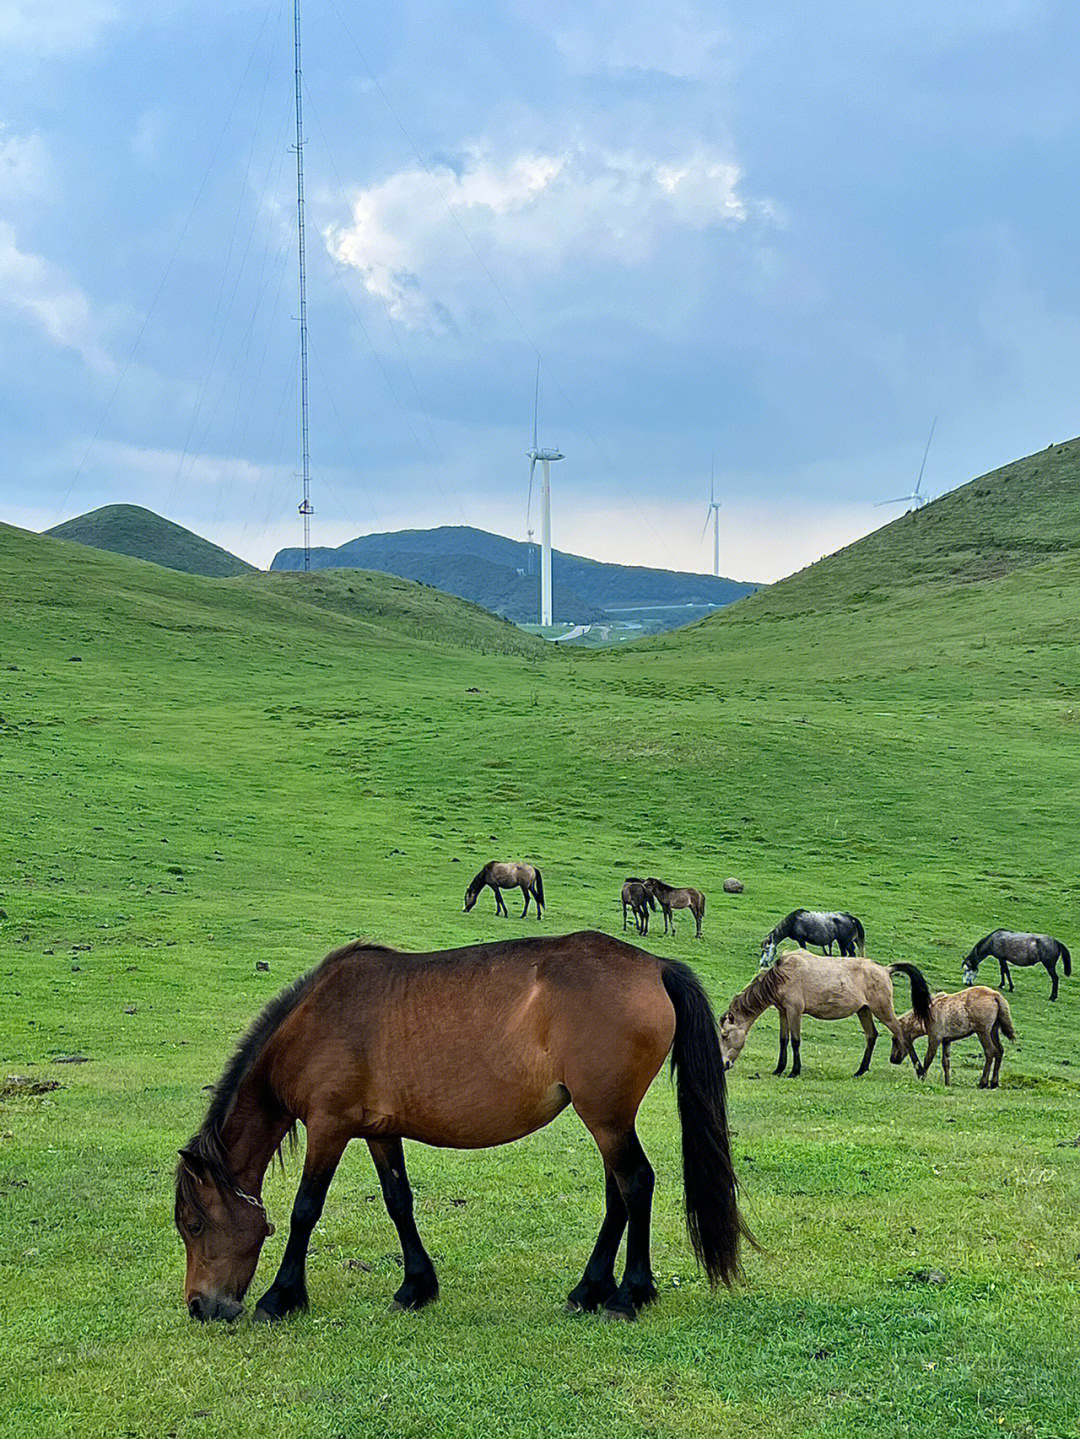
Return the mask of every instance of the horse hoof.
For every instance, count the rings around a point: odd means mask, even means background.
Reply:
[[[280,1314],[275,1314],[261,1308],[256,1307],[253,1317],[253,1323],[258,1324],[275,1324],[283,1322],[285,1316]]]
[[[588,1312],[584,1305],[568,1299],[563,1308],[563,1313],[569,1315],[580,1315]]]
[[[625,1308],[606,1307],[601,1311],[602,1319],[606,1322],[618,1322],[631,1323],[636,1322],[637,1317],[633,1309]]]

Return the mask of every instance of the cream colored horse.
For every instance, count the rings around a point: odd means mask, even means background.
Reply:
[[[987,986],[974,986],[952,994],[941,992],[932,997],[929,1023],[923,1021],[912,1010],[901,1016],[899,1022],[908,1045],[914,1050],[913,1040],[924,1035],[929,1036],[926,1056],[919,1072],[921,1078],[925,1078],[939,1046],[945,1085],[950,1085],[950,1049],[952,1042],[976,1035],[984,1050],[985,1062],[978,1088],[998,1088],[1000,1068],[1004,1052],[1000,1039],[1002,1033],[1013,1042],[1016,1037],[1008,1003],[1002,994]],[[892,1063],[902,1063],[906,1052],[894,1037],[891,1056]]]
[[[801,1024],[804,1013],[818,1019],[835,1020],[858,1016],[866,1037],[866,1049],[856,1076],[867,1072],[878,1035],[873,1019],[885,1024],[904,1054],[910,1054],[918,1072],[918,1058],[904,1034],[894,1009],[891,973],[899,970],[909,976],[915,1013],[928,1017],[931,991],[917,967],[900,962],[885,967],[863,957],[838,958],[797,950],[782,953],[770,967],[758,974],[745,989],[735,996],[720,1020],[721,1045],[726,1067],[730,1068],[741,1052],[750,1028],[767,1009],[774,1006],[780,1014],[780,1052],[775,1074],[782,1075],[786,1070],[789,1039],[792,1052],[791,1078],[801,1073]]]
[[[525,863],[491,861],[474,877],[465,894],[464,903],[464,912],[470,912],[484,887],[490,887],[494,892],[496,903],[496,914],[508,916],[508,911],[500,893],[503,888],[521,888],[524,898],[523,919],[528,911],[530,897],[535,901],[536,917],[540,920],[545,903],[542,877],[538,868],[533,865]]]

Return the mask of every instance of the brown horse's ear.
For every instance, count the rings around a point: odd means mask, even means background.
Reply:
[[[182,1148],[178,1152],[179,1157],[183,1164],[193,1175],[196,1179],[203,1180],[206,1176],[205,1165],[201,1157],[190,1148],[186,1149]]]

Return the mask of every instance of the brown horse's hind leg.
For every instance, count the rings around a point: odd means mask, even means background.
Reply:
[[[866,1046],[862,1060],[855,1073],[856,1077],[864,1075],[869,1069],[874,1048],[878,1038],[878,1032],[874,1024],[874,1018],[869,1006],[864,1006],[858,1010],[857,1015],[866,1037]]]
[[[524,898],[524,905],[521,917],[526,917],[528,911],[530,898],[530,889],[523,883],[521,886]],[[539,907],[537,904],[537,910],[539,913]]]
[[[403,1252],[404,1281],[395,1294],[391,1307],[391,1311],[416,1310],[437,1299],[439,1290],[435,1269],[415,1227],[412,1194],[406,1171],[401,1139],[379,1140],[368,1139],[367,1143],[375,1164],[388,1214],[397,1229]]]
[[[1059,978],[1057,970],[1057,963],[1056,960],[1046,966],[1048,972],[1050,976],[1052,985],[1049,1000],[1052,1002],[1058,998]]]
[[[941,1053],[941,1061],[944,1078],[944,1083],[947,1088],[951,1082],[951,1041],[943,1041]]]
[[[627,1211],[614,1175],[605,1163],[606,1184],[605,1189],[605,1213],[595,1246],[587,1264],[581,1280],[567,1298],[566,1312],[593,1312],[614,1297],[617,1287],[614,1275],[614,1264],[627,1222]]]
[[[999,1023],[995,1022],[991,1030],[991,1038],[995,1046],[994,1063],[990,1084],[991,1089],[999,1087],[999,1079],[1000,1069],[1004,1053],[1004,1047],[1001,1042]]]
[[[655,1180],[654,1173],[634,1129],[622,1132],[608,1131],[595,1136],[614,1175],[627,1215],[627,1237],[626,1262],[623,1279],[617,1290],[604,1304],[604,1314],[614,1318],[632,1320],[639,1309],[655,1300],[656,1290],[651,1267],[650,1250],[651,1207]]]
[[[271,1322],[282,1319],[291,1313],[308,1309],[308,1297],[306,1287],[306,1255],[311,1234],[321,1214],[329,1186],[347,1142],[338,1138],[320,1137],[309,1130],[304,1169],[292,1211],[289,1237],[280,1267],[271,1287],[257,1303],[255,1320]]]

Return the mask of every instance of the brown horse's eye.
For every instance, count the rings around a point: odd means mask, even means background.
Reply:
[[[204,1231],[204,1223],[200,1220],[195,1220],[189,1224],[189,1234],[193,1237],[197,1237]]]

